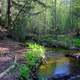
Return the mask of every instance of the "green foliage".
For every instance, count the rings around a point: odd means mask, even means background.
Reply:
[[[80,47],[80,39],[78,38],[74,38],[73,40],[73,44],[77,47]]]
[[[21,65],[19,70],[20,72],[19,71],[20,75],[20,80],[25,80],[26,79],[27,80],[29,78],[29,74],[30,70],[26,65]]]
[[[72,44],[72,42],[73,38],[71,36],[67,35],[59,35],[55,36],[48,35],[41,37],[41,44],[45,45],[46,46],[53,47],[51,46],[60,47],[65,47],[66,48],[71,46]]]
[[[41,58],[45,58],[45,48],[44,47],[39,45],[35,43],[36,44],[30,43],[29,44],[28,50],[29,49],[27,52],[25,57],[29,64],[31,65],[35,65],[37,61]]]
[[[45,51],[44,47],[37,44],[36,43],[34,44],[30,43],[32,44],[29,44],[29,48],[35,53],[37,57],[43,57],[43,56],[45,52]],[[37,53],[38,53],[38,54],[37,55]]]
[[[26,62],[27,60],[27,65],[21,65],[20,68],[20,80],[29,80],[30,74],[32,67],[38,65],[36,64],[40,64],[39,61],[40,59],[45,57],[45,48],[44,47],[39,45],[35,43],[36,44],[30,43],[29,44],[28,50],[29,49],[26,53],[25,56]]]

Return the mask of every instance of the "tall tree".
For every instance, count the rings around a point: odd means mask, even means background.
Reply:
[[[7,19],[8,23],[8,29],[10,29],[10,27],[12,19],[11,20],[12,12],[12,0],[8,0],[7,4],[8,2],[7,13],[7,17],[8,21]]]
[[[0,16],[1,18],[1,13],[2,5],[2,1],[0,0]]]
[[[55,21],[54,26],[55,24],[55,28],[57,28],[56,23],[57,25],[56,21],[57,23],[56,18],[57,20],[56,15],[56,10],[57,12],[56,8],[57,10],[56,6],[57,0],[54,1],[54,6],[55,10],[54,8],[55,12],[54,14],[55,16],[54,17]]]
[[[2,12],[1,8],[2,10],[2,1],[0,0],[0,22],[1,22],[1,17],[2,13],[1,12]],[[0,24],[1,26],[1,23]]]
[[[56,15],[57,11],[56,8],[57,10],[57,0],[52,0],[52,27],[53,29],[52,34],[53,32],[56,36],[57,24],[56,26],[57,22],[57,13]]]

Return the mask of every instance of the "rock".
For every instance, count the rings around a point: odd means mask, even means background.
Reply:
[[[65,57],[71,58],[75,58],[76,57],[72,54],[65,54]]]
[[[68,57],[76,59],[80,59],[80,54],[65,54],[66,57]]]
[[[75,46],[72,46],[68,48],[71,50],[80,50],[80,48]]]

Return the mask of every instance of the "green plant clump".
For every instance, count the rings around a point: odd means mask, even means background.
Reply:
[[[19,70],[20,72],[20,80],[27,80],[29,77],[29,72],[30,72],[29,68],[25,65],[21,65]]]
[[[28,50],[29,49],[27,52],[25,57],[28,63],[28,64],[33,65],[35,65],[38,60],[42,58],[45,58],[45,48],[44,47],[39,45],[35,43],[36,44],[30,43],[29,44]]]
[[[35,67],[40,64],[40,60],[44,58],[45,58],[45,48],[44,47],[39,45],[35,43],[36,44],[30,43],[29,44],[28,51],[26,52],[25,57],[25,58],[27,62],[27,64],[21,66],[20,69],[20,80],[30,80],[30,75],[31,77],[30,73],[33,66],[35,66]]]
[[[73,38],[73,42],[76,47],[80,47],[80,39],[79,38],[75,38],[74,40]]]

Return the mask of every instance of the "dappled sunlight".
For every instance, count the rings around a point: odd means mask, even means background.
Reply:
[[[70,61],[69,58],[63,57],[61,57],[55,61],[59,64],[64,64],[65,62],[69,62]]]
[[[48,75],[49,76],[52,72],[56,64],[55,60],[52,58],[50,59],[49,60],[48,58],[47,63],[43,63],[40,67],[39,72],[40,70],[40,75],[45,75],[43,76]]]

